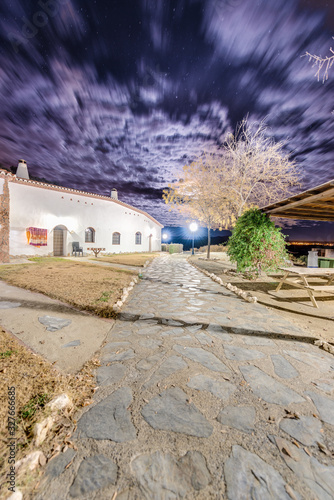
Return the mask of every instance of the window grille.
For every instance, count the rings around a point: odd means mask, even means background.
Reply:
[[[141,242],[142,236],[141,232],[136,232],[135,237],[135,244],[137,245],[141,245]]]
[[[121,234],[118,232],[114,232],[112,235],[112,244],[115,245],[120,245],[120,240]]]

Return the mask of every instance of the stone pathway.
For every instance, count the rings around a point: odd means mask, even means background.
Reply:
[[[334,357],[314,346],[304,332],[259,304],[249,304],[197,271],[181,256],[166,256],[157,259],[146,269],[109,336],[108,342],[101,350],[101,366],[97,371],[97,389],[94,404],[83,409],[78,418],[78,427],[72,439],[78,450],[67,449],[48,464],[44,481],[36,498],[40,500],[73,499],[112,499],[123,500],[146,499],[264,499],[308,499],[329,500],[334,498]]]

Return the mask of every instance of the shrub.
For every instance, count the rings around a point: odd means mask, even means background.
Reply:
[[[237,221],[234,229],[228,243],[229,247],[227,252],[231,261],[236,263],[238,272],[248,271],[252,275],[258,275],[263,271],[274,271],[288,259],[285,238],[282,234],[280,228],[276,228],[274,224],[267,215],[256,209],[250,209],[243,214]]]
[[[210,251],[213,252],[227,252],[228,247],[227,246],[226,244],[222,243],[223,244],[211,245],[210,246]],[[200,247],[199,250],[201,252],[207,252],[207,246],[202,246],[204,247]]]
[[[183,249],[183,245],[181,244],[169,244],[168,249],[168,250],[170,254],[177,253],[182,253]]]

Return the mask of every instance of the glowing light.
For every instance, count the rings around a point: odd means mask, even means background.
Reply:
[[[198,227],[197,223],[193,222],[194,223],[191,223],[189,227],[190,231],[195,232],[197,231]]]
[[[162,237],[164,239],[162,240],[167,240],[168,238],[168,234],[167,233],[163,233]]]

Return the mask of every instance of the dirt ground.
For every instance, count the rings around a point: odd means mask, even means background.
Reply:
[[[9,396],[8,387],[16,387],[15,394],[10,393],[14,400],[14,417],[16,422],[15,437],[17,445],[16,462],[35,449],[32,432],[34,424],[41,421],[49,414],[45,405],[56,396],[65,392],[71,399],[74,405],[71,409],[61,412],[46,440],[39,447],[47,460],[70,444],[66,437],[75,430],[76,423],[74,419],[74,414],[79,407],[90,404],[94,388],[94,379],[91,375],[97,361],[93,360],[87,363],[78,375],[64,375],[40,356],[30,350],[12,335],[0,327],[0,472],[7,465],[6,461],[8,457],[7,440],[9,436],[8,423],[8,408]],[[17,483],[23,493],[30,494],[42,470],[38,468],[34,473],[20,474],[17,478]]]
[[[286,285],[278,292],[275,292],[279,279],[283,274],[277,273],[266,275],[266,274],[254,280],[250,280],[245,278],[235,270],[235,265],[231,264],[226,253],[220,252],[212,252],[210,260],[206,260],[206,254],[196,255],[190,259],[199,267],[217,275],[226,283],[230,283],[245,291],[251,291],[253,295],[257,297],[259,302],[283,316],[302,328],[308,333],[317,337],[320,337],[329,342],[334,343],[334,296],[317,293],[315,295],[319,308],[313,307],[307,294],[304,290],[299,289]]]
[[[87,310],[103,317],[113,317],[112,306],[121,298],[123,287],[128,287],[136,273],[131,270],[110,268],[106,266],[102,267],[92,264],[69,261],[64,259],[44,258],[38,258],[33,263],[25,264],[6,265],[0,267],[0,278],[10,284],[23,288],[42,293],[50,297],[70,304],[81,310]]]
[[[108,256],[104,256],[96,258],[92,258],[91,260],[97,260],[105,262],[114,263],[132,266],[136,266],[143,267],[147,261],[151,261],[157,254],[152,255],[152,253],[133,253],[127,254],[117,254]]]

